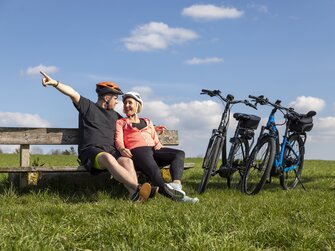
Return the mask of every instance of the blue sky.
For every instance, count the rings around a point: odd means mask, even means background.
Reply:
[[[223,107],[218,101],[198,94],[202,88],[221,90],[223,94],[232,93],[236,98],[243,99],[250,95],[266,95],[270,100],[281,99],[283,105],[292,106],[299,112],[316,110],[315,126],[309,134],[306,149],[306,159],[334,159],[333,150],[335,146],[335,100],[334,96],[335,72],[335,0],[252,1],[180,1],[176,0],[114,1],[101,0],[97,1],[1,0],[0,5],[0,83],[1,87],[0,102],[0,126],[24,126],[77,127],[77,113],[69,99],[52,88],[42,88],[39,70],[44,70],[53,77],[73,87],[84,96],[96,101],[95,84],[101,81],[116,81],[124,91],[135,90],[142,94],[144,101],[143,115],[151,118],[157,124],[163,124],[172,129],[179,129],[180,146],[188,156],[203,156],[212,129],[216,127]],[[271,108],[261,106],[257,111],[237,105],[233,111],[253,113],[265,119]],[[2,147],[2,151],[11,151],[11,147]],[[121,101],[116,109],[122,113]],[[232,120],[231,128],[235,126]]]

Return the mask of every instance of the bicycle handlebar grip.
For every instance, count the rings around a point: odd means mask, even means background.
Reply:
[[[252,99],[257,99],[258,97],[251,95],[247,96]]]
[[[314,111],[310,111],[305,115],[308,117],[312,117],[316,115],[316,112]]]
[[[212,92],[212,91],[206,89],[202,89],[200,94],[208,94]]]

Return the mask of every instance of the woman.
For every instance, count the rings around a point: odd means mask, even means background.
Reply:
[[[183,172],[185,154],[183,151],[171,148],[163,147],[158,138],[157,133],[151,120],[147,118],[139,118],[138,115],[141,111],[143,107],[143,101],[140,95],[135,92],[128,92],[123,95],[124,111],[127,117],[119,119],[116,124],[116,133],[115,144],[117,148],[122,156],[132,158],[135,165],[136,169],[148,176],[154,186],[158,186],[159,188],[158,192],[175,200],[185,202],[195,203],[199,201],[198,198],[192,198],[186,195],[182,189],[181,180]],[[166,166],[170,164],[170,171],[172,179],[172,183],[165,183],[162,177],[160,167]]]

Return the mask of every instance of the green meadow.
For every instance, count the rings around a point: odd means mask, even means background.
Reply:
[[[334,218],[335,202],[335,161],[306,160],[302,179],[307,190],[305,192],[299,184],[296,189],[289,191],[282,190],[278,179],[274,179],[271,184],[266,184],[263,190],[255,196],[247,196],[236,190],[228,190],[225,179],[216,176],[211,179],[205,193],[200,195],[196,192],[202,173],[201,166],[202,158],[190,158],[185,161],[195,163],[195,167],[184,172],[183,189],[191,196],[197,196],[201,202],[193,205],[174,202],[160,195],[144,204],[133,203],[128,200],[126,190],[119,184],[112,180],[106,184],[98,186],[87,183],[80,185],[62,181],[46,183],[20,190],[9,183],[6,174],[0,174],[0,250],[7,250],[305,250],[335,250],[335,222]],[[76,165],[76,156],[33,155],[32,159],[40,165]],[[17,166],[19,157],[15,154],[0,154],[0,166],[13,167]]]

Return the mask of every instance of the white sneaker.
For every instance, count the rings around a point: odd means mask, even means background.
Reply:
[[[179,202],[187,203],[191,203],[194,204],[199,202],[199,199],[197,197],[193,198],[186,195],[182,198],[177,200]]]
[[[173,199],[181,199],[185,196],[185,192],[181,190],[182,185],[175,183],[166,183],[164,186],[165,192],[170,195]]]
[[[180,183],[176,183],[172,182],[171,183],[167,183],[174,189],[180,191],[182,191],[182,185]]]

